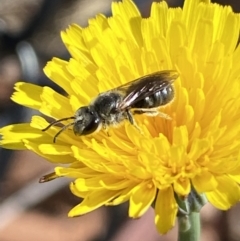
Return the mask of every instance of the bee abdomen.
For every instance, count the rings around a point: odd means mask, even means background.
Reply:
[[[168,104],[174,97],[174,90],[172,85],[169,86],[153,94],[148,96],[134,104],[132,107],[133,108],[155,108],[164,105]]]

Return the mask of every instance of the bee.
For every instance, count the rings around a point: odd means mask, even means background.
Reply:
[[[73,126],[73,131],[75,135],[88,135],[101,129],[106,129],[111,126],[115,126],[127,119],[130,123],[138,128],[135,122],[134,115],[143,114],[151,115],[155,116],[158,115],[166,119],[170,119],[168,115],[158,111],[158,107],[166,105],[172,101],[174,97],[174,92],[173,83],[178,77],[178,73],[173,70],[168,70],[164,71],[159,71],[139,78],[118,87],[105,92],[100,93],[89,105],[80,107],[76,112],[74,116],[68,117],[54,121],[41,131],[46,131],[52,126],[67,120],[73,119],[73,122],[63,126],[56,134],[53,139],[54,144],[58,136],[65,130],[72,126]]]

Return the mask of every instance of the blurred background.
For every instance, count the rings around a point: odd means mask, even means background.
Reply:
[[[116,207],[101,208],[89,214],[76,218],[68,218],[67,213],[74,205],[78,204],[80,200],[71,194],[68,187],[69,180],[60,179],[46,184],[39,184],[38,181],[41,176],[52,171],[54,166],[32,153],[25,151],[12,152],[4,149],[0,149],[0,241],[67,241],[133,241],[137,240],[160,241],[177,241],[176,227],[166,235],[161,236],[157,233],[154,223],[153,210],[149,210],[143,217],[137,220],[130,220],[127,216],[127,204]],[[14,104],[9,99],[12,93],[14,83],[20,80],[41,85],[50,85],[53,89],[59,90],[43,74],[42,69],[53,56],[68,60],[69,56],[60,39],[60,31],[66,29],[70,23],[76,23],[86,27],[88,19],[100,13],[110,16],[111,0],[20,0],[0,0],[0,127],[11,123],[28,122],[34,113],[33,111]],[[201,241],[231,241],[240,240],[240,205],[236,206],[227,212],[221,212],[215,209],[210,205],[206,205],[202,211],[202,234]],[[143,15],[148,16],[152,0],[135,0]],[[219,0],[213,1],[226,5],[231,5],[235,12],[240,12],[240,1],[234,0]],[[184,0],[168,0],[169,7],[183,6]]]

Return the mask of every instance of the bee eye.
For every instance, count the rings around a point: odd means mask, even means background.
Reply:
[[[97,130],[101,122],[101,120],[98,114],[95,109],[91,106],[86,106],[79,108],[76,113],[76,119],[73,128],[75,135],[85,135],[90,134]]]

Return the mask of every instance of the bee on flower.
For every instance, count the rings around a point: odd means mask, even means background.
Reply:
[[[239,14],[235,14],[230,7],[224,7],[207,1],[195,0],[186,0],[182,8],[170,9],[165,2],[153,3],[149,18],[143,18],[134,3],[130,0],[112,3],[112,17],[100,15],[89,21],[89,26],[85,28],[73,25],[60,35],[71,56],[69,62],[54,57],[46,66],[43,71],[54,82],[65,90],[67,96],[60,95],[50,88],[22,82],[16,84],[12,100],[19,104],[38,110],[42,114],[56,120],[50,125],[42,115],[33,116],[30,123],[10,125],[0,129],[2,137],[1,146],[10,149],[29,149],[53,163],[59,163],[54,173],[43,177],[41,181],[47,181],[59,177],[67,177],[76,179],[69,185],[73,194],[84,200],[69,212],[70,217],[77,216],[90,212],[104,205],[117,205],[129,201],[129,216],[133,218],[141,217],[152,205],[155,211],[155,223],[159,233],[167,233],[174,225],[178,216],[187,215],[197,210],[189,204],[202,198],[221,210],[227,210],[240,200],[240,87],[240,70],[239,66],[240,48],[238,43],[240,24]],[[102,116],[97,107],[100,99],[112,90],[119,99],[104,103],[106,112]],[[151,110],[151,98],[161,92],[162,101]],[[154,72],[160,75],[155,85],[150,77]],[[119,118],[110,111],[112,102]],[[123,123],[116,127],[112,127],[112,122]],[[125,86],[124,95],[120,94],[121,86]],[[171,96],[163,94],[164,90],[168,95],[171,88],[173,92]],[[199,203],[199,211],[205,201]],[[186,209],[182,208],[182,203],[186,204]],[[164,96],[170,97],[164,102]],[[84,108],[85,114],[79,113]],[[64,120],[63,126],[58,124]]]

